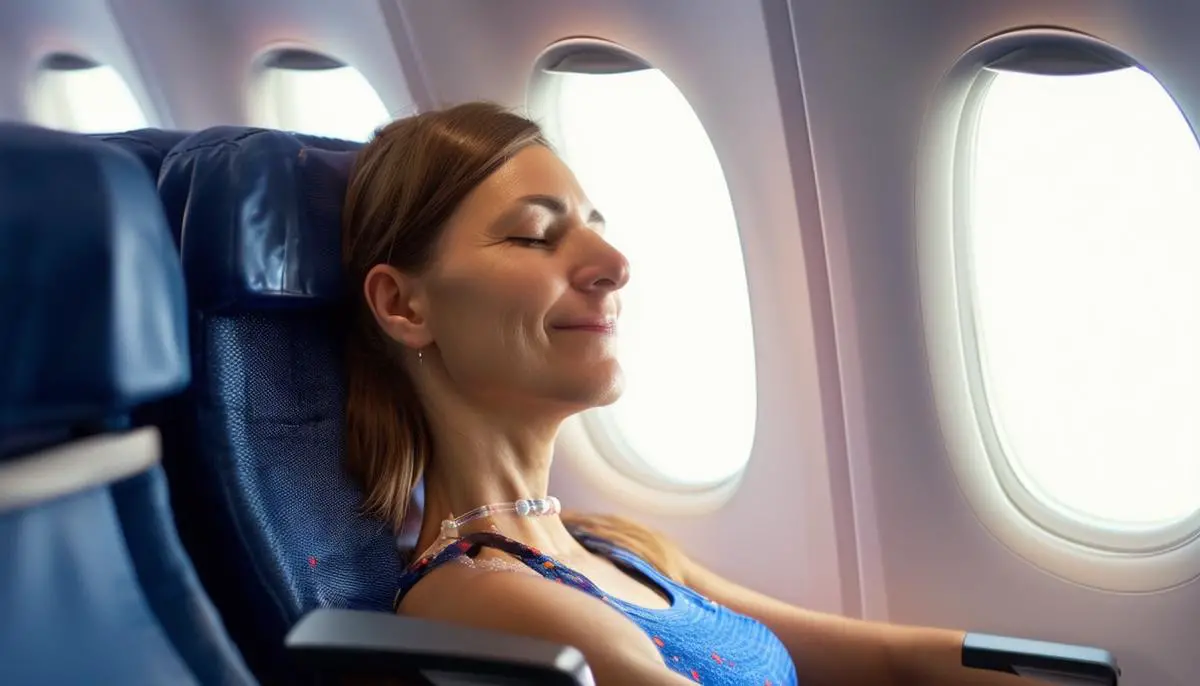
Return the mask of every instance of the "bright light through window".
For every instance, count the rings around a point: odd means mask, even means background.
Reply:
[[[970,203],[968,271],[975,298],[973,305],[988,404],[1007,457],[1033,494],[1062,510],[1124,524],[1166,523],[1192,514],[1200,504],[1200,152],[1190,127],[1166,91],[1146,71],[1132,68],[1085,76],[1035,76],[1000,72],[986,93],[978,125]]]
[[[147,118],[126,82],[112,66],[97,65],[85,68],[71,69],[42,68],[37,74],[31,88],[30,114],[32,121],[45,127],[83,133],[106,133],[127,131],[148,126]]]
[[[664,74],[653,69],[621,74],[562,74],[555,118],[557,145],[589,196],[608,220],[607,237],[631,262],[631,280],[622,293],[620,347],[627,392],[616,404],[595,415],[611,428],[610,440],[625,449],[610,458],[675,484],[710,485],[738,473],[749,459],[756,417],[755,360],[748,293],[738,229],[722,170],[706,131],[685,98]]]
[[[261,75],[260,107],[256,117],[260,126],[353,141],[367,141],[376,129],[392,120],[380,96],[361,73],[350,65],[326,69],[295,69],[266,66]]]

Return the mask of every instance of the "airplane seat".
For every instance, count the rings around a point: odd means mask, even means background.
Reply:
[[[149,172],[152,180],[157,181],[163,160],[169,151],[190,134],[190,132],[149,128],[145,128],[118,133],[92,134],[91,136],[106,143],[119,147],[135,155]]]
[[[158,187],[170,220],[182,229],[182,262],[189,295],[193,372],[186,426],[172,443],[189,449],[171,476],[184,473],[195,500],[176,511],[209,531],[203,544],[213,556],[192,552],[206,584],[253,669],[264,682],[295,681],[297,660],[315,668],[383,669],[388,675],[427,667],[444,671],[526,678],[531,683],[574,683],[586,664],[573,648],[397,616],[390,610],[405,559],[389,525],[361,514],[362,493],[343,467],[342,290],[340,256],[340,211],[355,150],[330,151],[307,146],[304,137],[277,131],[238,127],[218,127],[195,133],[167,155]]]
[[[194,380],[189,402],[195,418],[185,443],[197,454],[188,466],[188,482],[204,492],[194,516],[215,533],[202,545],[215,551],[235,542],[242,554],[215,559],[208,585],[231,624],[241,625],[251,661],[278,651],[287,630],[306,612],[320,606],[389,611],[402,563],[387,524],[357,516],[363,497],[341,466],[343,382],[339,370],[340,239],[338,230],[320,231],[314,227],[337,227],[343,189],[335,187],[353,159],[354,151],[323,152],[307,146],[295,135],[258,129],[218,127],[197,133],[173,149],[162,168],[159,191],[168,214],[183,235],[182,256],[193,320]],[[268,663],[254,666],[271,674],[284,667]]]
[[[170,530],[170,514],[163,501],[158,430],[131,426],[131,409],[179,393],[190,381],[182,275],[153,186],[131,155],[83,136],[20,124],[0,124],[0,320],[0,474],[0,683],[247,684],[254,682],[224,632]]]

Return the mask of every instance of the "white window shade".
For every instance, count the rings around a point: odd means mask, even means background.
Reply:
[[[679,90],[661,71],[639,64],[635,71],[595,68],[572,73],[568,59],[555,70],[548,128],[560,153],[608,220],[607,239],[630,259],[632,277],[621,296],[620,355],[626,378],[626,392],[615,405],[585,414],[585,425],[604,456],[623,472],[655,487],[691,489],[712,487],[740,473],[750,457],[756,418],[756,373],[749,297],[738,227],[720,162],[700,120]]]
[[[960,264],[966,281],[985,404],[1002,454],[1025,489],[1044,504],[1069,517],[1112,528],[1170,526],[1200,509],[1200,196],[1200,154],[1194,134],[1167,91],[1146,71],[1132,67],[1077,76],[996,72],[979,106],[966,196],[968,209],[961,237],[965,249]]]

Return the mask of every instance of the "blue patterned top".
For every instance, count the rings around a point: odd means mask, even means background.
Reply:
[[[404,596],[431,570],[463,555],[474,557],[483,546],[499,549],[512,555],[545,578],[574,587],[607,603],[642,628],[658,648],[667,667],[699,683],[715,686],[794,686],[798,683],[795,667],[784,645],[766,626],[750,617],[736,613],[667,578],[638,556],[603,539],[576,532],[575,537],[591,552],[606,557],[619,566],[642,574],[670,598],[670,607],[663,609],[646,608],[607,594],[584,576],[533,548],[495,532],[480,532],[464,536],[441,550],[418,560],[409,566],[401,577],[394,604],[398,608]]]

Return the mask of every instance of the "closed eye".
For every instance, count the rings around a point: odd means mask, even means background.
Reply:
[[[516,237],[511,237],[507,239],[511,242],[528,247],[550,247],[550,241],[542,238]]]

